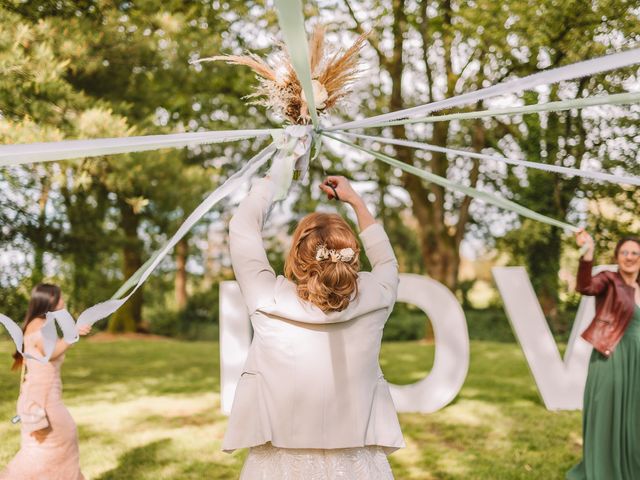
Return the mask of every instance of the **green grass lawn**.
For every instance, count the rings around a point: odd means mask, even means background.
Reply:
[[[219,452],[227,418],[219,412],[219,352],[217,342],[199,342],[119,340],[112,342],[83,341],[69,352],[64,369],[65,400],[79,427],[82,469],[87,478],[94,480],[237,479],[246,452],[226,454]],[[445,409],[431,415],[401,414],[400,418],[407,446],[390,457],[396,479],[563,479],[565,471],[580,458],[581,422],[579,412],[548,412],[543,406],[518,344],[472,340],[470,373],[459,397]],[[422,377],[429,371],[433,356],[433,346],[404,342],[383,344],[381,364],[388,380],[395,383],[410,383]],[[3,367],[0,372],[0,468],[8,462],[19,447],[19,428],[8,422],[14,414],[19,379]],[[2,340],[0,348],[1,365],[8,365],[10,343]]]

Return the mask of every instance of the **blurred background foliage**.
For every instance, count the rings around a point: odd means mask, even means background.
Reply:
[[[0,1],[0,142],[9,143],[277,126],[280,120],[244,101],[255,81],[249,69],[221,64],[189,65],[194,58],[248,50],[267,55],[278,34],[274,11],[263,1]],[[177,228],[196,205],[265,142],[245,142],[5,168],[0,171],[0,311],[17,320],[23,316],[30,288],[43,279],[61,284],[73,314],[109,297]],[[576,1],[470,0],[366,0],[357,2],[327,1],[305,2],[308,19],[327,23],[329,40],[344,46],[360,31],[374,29],[363,55],[368,71],[358,83],[349,106],[327,122],[413,106],[551,68],[640,45],[640,8],[627,0]],[[281,273],[289,235],[302,215],[326,207],[314,186],[326,172],[349,175],[373,207],[391,237],[403,272],[427,274],[449,287],[464,306],[471,338],[514,341],[489,272],[494,265],[525,265],[555,335],[566,339],[579,298],[571,290],[577,259],[572,239],[559,230],[526,220],[425,183],[325,143],[319,160],[312,165],[310,185],[298,185],[283,206],[276,208],[267,232],[270,260]],[[541,162],[639,175],[638,148],[640,108],[636,105],[389,128],[385,134]],[[217,339],[219,281],[232,278],[227,252],[226,226],[232,209],[228,201],[213,211],[182,241],[130,303],[97,328],[118,332],[137,331],[190,339]],[[600,262],[608,263],[612,245],[620,235],[637,233],[639,199],[637,190],[503,165],[397,148],[387,150],[401,160],[464,183],[495,192],[558,219],[587,225],[597,238]],[[640,89],[637,68],[630,68],[469,106],[465,110],[541,102]],[[432,339],[432,332],[421,310],[398,304],[384,334],[386,340]]]

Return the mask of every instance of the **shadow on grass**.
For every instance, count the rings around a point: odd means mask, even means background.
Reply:
[[[123,454],[119,459],[119,465],[115,468],[101,475],[95,480],[116,480],[142,478],[143,474],[152,470],[160,463],[158,459],[158,453],[170,443],[170,439],[162,439],[140,447],[135,448]]]

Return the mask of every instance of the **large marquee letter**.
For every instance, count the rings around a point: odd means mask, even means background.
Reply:
[[[565,354],[562,359],[524,267],[493,267],[492,272],[504,302],[506,313],[527,360],[541,396],[548,410],[573,410],[582,408],[583,396],[588,368],[588,364],[592,349],[591,345],[582,339],[580,335],[588,325],[595,313],[595,303],[593,297],[582,297]],[[608,266],[600,266],[594,269],[594,273],[612,267]]]
[[[427,377],[417,382],[407,385],[390,385],[392,395],[396,408],[400,412],[416,412],[429,413],[437,411],[451,402],[457,395],[465,381],[469,365],[469,339],[465,315],[457,299],[449,289],[437,281],[421,275],[401,274],[397,301],[415,305],[426,313],[431,321],[433,327],[435,346],[435,355],[433,367]]]
[[[247,356],[252,336],[252,330],[248,312],[237,281],[222,281],[219,286],[220,290],[219,318],[220,360],[221,410],[226,414],[230,413],[238,381],[242,373]]]
[[[427,377],[413,384],[400,386],[390,385],[391,391],[397,410],[403,412],[433,412],[445,406],[455,398],[465,380],[469,363],[469,342],[465,317],[461,308],[454,295],[443,285],[431,279],[419,275],[401,274],[398,296],[398,301],[415,305],[424,311],[430,318],[433,326],[436,348],[433,368]],[[249,318],[239,287],[235,281],[227,281],[220,284],[220,357],[221,379],[221,409],[225,414],[230,412],[238,380],[241,374],[251,340],[251,330]]]

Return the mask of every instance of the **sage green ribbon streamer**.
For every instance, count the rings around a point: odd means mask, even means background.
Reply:
[[[112,299],[121,299],[133,286],[137,284],[142,275],[155,261],[158,256],[162,253],[162,249],[157,249],[152,255],[134,274],[125,281],[111,298]]]
[[[405,146],[410,148],[443,153],[449,155],[455,155],[470,158],[474,158],[482,160],[495,161],[523,167],[536,169],[571,176],[577,176],[594,180],[610,182],[616,184],[624,184],[640,186],[640,177],[615,175],[604,172],[596,172],[544,163],[540,162],[533,162],[524,160],[514,159],[495,154],[485,154],[464,150],[448,148],[421,142],[376,136],[363,135],[344,131],[339,133],[346,136],[370,141],[394,145]]]
[[[433,123],[435,122],[493,117],[501,115],[512,115],[569,110],[601,105],[620,105],[640,103],[640,92],[636,93],[626,93],[591,97],[559,101],[516,107],[489,109],[480,111],[453,113],[453,114],[406,119],[388,122],[383,122],[367,125],[361,128],[374,128],[421,123]]]
[[[462,185],[424,170],[397,160],[379,152],[362,147],[354,143],[325,132],[321,133],[328,137],[355,148],[371,155],[383,162],[391,166],[396,167],[430,182],[450,190],[459,192],[469,196],[537,221],[574,232],[578,232],[578,228],[574,226],[538,213],[509,200],[505,199],[493,194]]]
[[[301,84],[306,98],[307,105],[312,122],[315,128],[318,128],[319,122],[314,99],[307,39],[304,24],[304,19],[302,11],[302,4],[301,0],[275,0],[275,5],[285,44],[289,53],[292,65]]]

